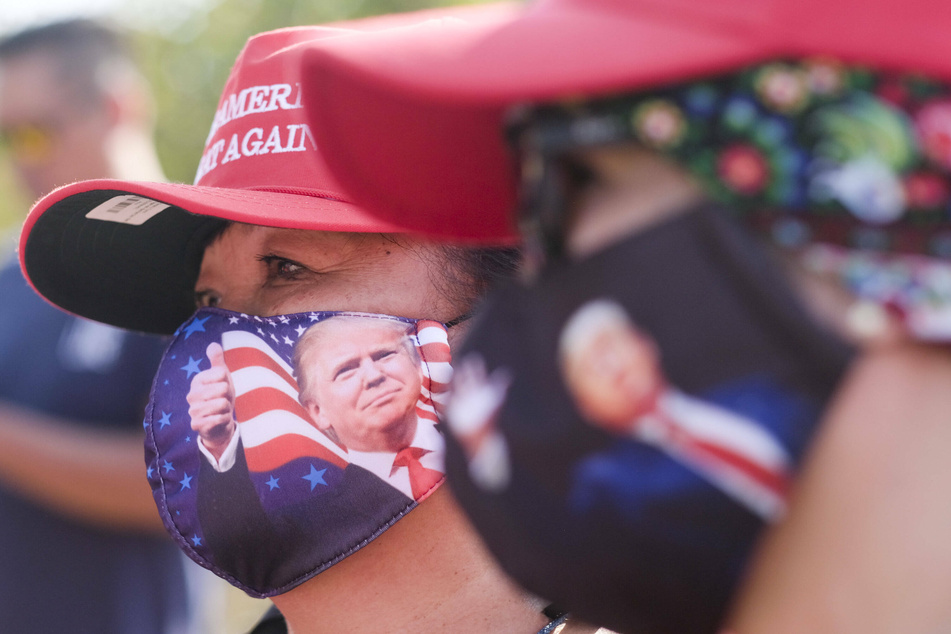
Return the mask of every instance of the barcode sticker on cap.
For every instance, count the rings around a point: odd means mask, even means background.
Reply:
[[[102,220],[132,225],[140,225],[171,205],[136,195],[121,195],[112,198],[94,208],[86,214],[86,218]]]

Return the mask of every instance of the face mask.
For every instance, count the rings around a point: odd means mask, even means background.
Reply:
[[[451,434],[446,462],[455,493],[507,573],[529,590],[611,630],[644,632],[715,632],[760,529],[783,514],[790,483],[817,424],[852,355],[852,349],[817,325],[802,309],[769,256],[717,208],[700,207],[647,230],[581,262],[548,264],[529,288],[514,286],[496,293],[472,329],[457,366],[447,420]]]
[[[828,281],[835,281],[863,303],[856,318],[873,326],[887,315],[907,337],[927,342],[951,342],[951,151],[951,83],[919,74],[898,73],[838,62],[829,58],[771,61],[711,77],[583,102],[575,99],[513,110],[509,132],[516,153],[522,156],[522,223],[530,249],[560,256],[575,176],[567,173],[562,158],[588,149],[630,143],[664,157],[690,174],[706,195],[728,208],[742,223]]]
[[[436,415],[452,373],[445,326],[437,322],[361,313],[317,312],[259,318],[208,307],[200,310],[178,330],[158,370],[145,422],[148,478],[166,528],[188,556],[254,597],[284,593],[366,545],[429,495],[443,480],[444,443]]]

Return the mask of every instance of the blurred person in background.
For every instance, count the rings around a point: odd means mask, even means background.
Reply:
[[[137,335],[75,317],[51,307],[28,287],[13,254],[13,237],[9,235],[0,272],[0,626],[2,632],[168,634],[186,631],[190,608],[181,554],[164,534],[143,473],[141,452],[142,418],[152,376],[165,342],[159,338]],[[35,197],[77,179],[133,177],[160,180],[163,176],[152,143],[151,94],[118,33],[93,21],[75,20],[28,29],[0,40],[0,139],[25,187]]]

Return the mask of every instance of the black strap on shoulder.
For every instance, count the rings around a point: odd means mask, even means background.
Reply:
[[[275,606],[271,606],[261,619],[248,634],[288,634],[286,622],[283,616]]]
[[[551,619],[549,623],[540,630],[539,630],[537,634],[550,634],[567,620],[568,612],[561,609],[553,605],[549,605],[542,611],[545,616]]]

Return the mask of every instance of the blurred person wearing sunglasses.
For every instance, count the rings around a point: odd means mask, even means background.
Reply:
[[[141,421],[151,377],[165,343],[161,339],[128,333],[58,311],[33,292],[21,275],[10,240],[0,278],[0,509],[0,631],[139,633],[169,634],[185,631],[191,602],[186,591],[183,559],[164,534],[141,471]],[[128,176],[163,178],[153,147],[150,93],[118,33],[93,21],[77,20],[31,28],[0,40],[0,140],[27,191],[35,197],[80,178]]]

